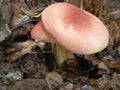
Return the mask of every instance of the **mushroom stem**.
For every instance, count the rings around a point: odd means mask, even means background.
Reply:
[[[72,52],[71,52],[67,50],[63,47],[57,43],[56,43],[54,48],[54,52],[56,60],[56,64],[57,64],[59,68],[63,69],[64,67],[65,61],[72,58],[75,58]]]

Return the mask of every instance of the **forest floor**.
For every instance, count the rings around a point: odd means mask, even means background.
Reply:
[[[72,60],[72,67],[69,66],[69,63],[65,63],[62,69],[57,66],[55,53],[53,51],[54,47],[52,47],[51,43],[45,43],[44,46],[38,43],[31,39],[30,33],[35,24],[39,21],[42,11],[49,5],[59,1],[64,1],[62,0],[1,0],[0,3],[0,59],[0,90],[120,90],[120,1],[118,0],[64,0],[70,3],[87,11],[88,11],[96,16],[105,24],[109,31],[110,35],[110,41],[108,47],[104,50],[96,54],[92,55],[79,55],[75,54],[76,60]]]

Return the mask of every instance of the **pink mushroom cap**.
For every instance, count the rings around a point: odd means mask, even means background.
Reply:
[[[64,3],[56,3],[52,5],[51,5],[45,9],[42,13],[42,21],[46,31],[53,37],[56,41],[57,42],[68,50],[74,53],[87,55],[88,54],[93,54],[101,51],[107,47],[109,40],[109,33],[107,29],[103,23],[96,17],[90,13],[74,6],[70,4],[66,3],[62,2]]]
[[[52,38],[51,37],[51,36],[45,29],[41,20],[34,26],[34,27],[31,31],[31,38],[38,42],[50,42]]]

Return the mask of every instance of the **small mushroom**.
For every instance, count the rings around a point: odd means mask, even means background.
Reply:
[[[37,42],[51,42],[52,41],[52,37],[51,36],[45,29],[41,20],[34,26],[34,27],[31,31],[31,38],[35,40]]]
[[[109,33],[107,29],[103,23],[96,17],[90,13],[86,11],[76,7],[70,4],[64,2],[62,3],[56,3],[52,5],[51,5],[45,9],[42,13],[42,21],[44,26],[46,30],[55,40],[57,42],[65,48],[70,51],[77,54],[87,55],[89,54],[93,54],[101,51],[107,47],[109,40]]]

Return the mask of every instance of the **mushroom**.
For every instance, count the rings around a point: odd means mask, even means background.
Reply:
[[[96,53],[101,51],[107,47],[109,40],[109,33],[107,29],[103,23],[96,17],[90,13],[86,11],[76,7],[70,4],[63,2],[59,3],[56,3],[51,5],[45,9],[42,13],[42,19],[41,17],[44,26],[46,30],[55,40],[57,42],[62,46],[68,50],[74,53],[83,55],[87,55]]]
[[[42,13],[42,17],[40,22],[35,26],[31,32],[31,37],[36,40],[39,41],[51,41],[51,42],[55,41],[56,44],[57,42],[56,51],[57,54],[56,54],[58,66],[63,66],[64,61],[69,58],[74,58],[73,53],[84,55],[87,55],[96,53],[101,51],[107,47],[109,40],[109,34],[107,29],[103,23],[96,17],[90,13],[86,11],[76,7],[70,4],[63,2],[61,3],[56,3],[51,5],[45,9]],[[42,34],[44,35],[41,35]]]

